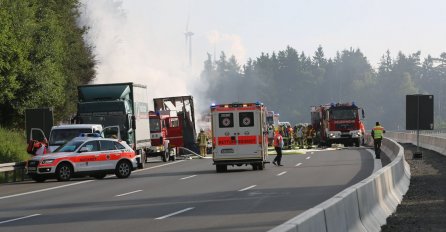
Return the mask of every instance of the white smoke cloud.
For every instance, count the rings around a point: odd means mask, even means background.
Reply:
[[[81,0],[81,16],[78,23],[82,26],[86,26],[89,28],[84,40],[93,47],[93,51],[97,61],[95,84],[106,83],[133,82],[143,84],[148,86],[149,101],[152,106],[151,99],[161,97],[188,95],[193,95],[195,104],[197,123],[202,128],[206,123],[197,121],[202,118],[199,114],[209,111],[209,102],[203,101],[204,92],[207,87],[206,83],[200,81],[199,77],[206,52],[213,53],[212,49],[216,47],[217,57],[222,49],[229,58],[233,54],[240,63],[245,63],[246,51],[239,35],[215,31],[200,33],[199,28],[193,28],[197,33],[193,38],[194,45],[193,50],[193,67],[186,67],[188,63],[185,48],[183,31],[169,32],[178,35],[178,41],[165,37],[167,31],[158,31],[168,29],[160,27],[156,29],[151,25],[159,22],[148,22],[139,16],[126,11],[121,0]],[[177,22],[181,24],[185,22],[181,21]],[[198,57],[203,58],[200,62]],[[199,47],[201,41],[203,46]],[[208,35],[203,37],[199,35]]]
[[[215,30],[208,33],[208,41],[211,45],[216,46],[217,50],[219,49],[217,48],[226,48],[228,52],[225,52],[228,57],[234,55],[239,63],[239,64],[243,64],[245,62],[246,54],[246,50],[242,42],[241,36],[234,34],[222,33],[218,31]]]
[[[106,83],[133,82],[147,85],[150,99],[160,97],[187,95],[192,94],[188,88],[195,81],[189,71],[185,69],[183,60],[175,59],[174,54],[166,54],[155,44],[149,42],[155,33],[148,30],[149,26],[141,20],[138,22],[130,22],[125,12],[122,7],[122,2],[117,0],[82,0],[80,24],[90,27],[84,39],[95,48],[93,50],[98,62],[96,67],[97,75],[94,83]]]

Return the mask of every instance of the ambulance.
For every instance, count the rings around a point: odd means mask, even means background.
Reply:
[[[227,171],[227,165],[235,166],[252,165],[253,170],[263,170],[267,162],[268,152],[268,132],[266,118],[266,109],[264,105],[260,103],[234,103],[230,104],[211,105],[211,118],[213,149],[213,159],[217,172],[223,172]]]

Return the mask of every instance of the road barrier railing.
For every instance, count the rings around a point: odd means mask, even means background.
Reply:
[[[446,137],[439,137],[440,134],[446,136],[446,133],[440,132],[442,133],[435,133],[433,132],[429,133],[425,132],[419,135],[419,146],[427,149],[435,151],[441,154],[446,156]],[[390,131],[385,134],[385,136],[393,139],[398,142],[403,143],[411,143],[415,145],[417,144],[417,137],[416,133],[410,132],[390,132]]]
[[[26,179],[27,179],[25,168],[25,162],[18,162],[14,163],[6,163],[0,164],[0,182],[11,182],[22,181]]]
[[[382,149],[385,155],[389,156],[391,163],[376,172],[364,180],[344,190],[333,197],[289,220],[283,224],[271,229],[270,232],[301,232],[306,231],[313,232],[343,232],[348,231],[371,232],[380,231],[382,225],[386,224],[386,218],[396,211],[396,207],[400,204],[404,195],[408,190],[410,182],[410,168],[404,158],[404,149],[395,140],[385,138],[383,141]]]

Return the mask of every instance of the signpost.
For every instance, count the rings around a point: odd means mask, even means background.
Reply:
[[[419,149],[419,130],[433,130],[434,128],[433,116],[434,96],[432,95],[425,95],[417,94],[415,95],[406,95],[406,130],[417,130],[417,151],[413,154],[413,159],[422,158],[422,153]]]

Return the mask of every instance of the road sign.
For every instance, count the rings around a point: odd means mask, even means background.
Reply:
[[[432,95],[406,95],[406,130],[434,130],[434,123],[433,118],[434,96]]]

